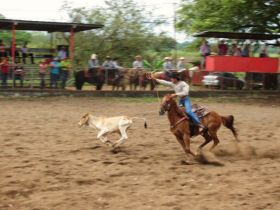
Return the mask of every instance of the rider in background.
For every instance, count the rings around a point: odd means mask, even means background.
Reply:
[[[142,56],[138,55],[134,57],[136,58],[135,59],[132,65],[132,68],[138,70],[143,69],[144,68],[142,58]]]
[[[177,68],[178,72],[181,72],[186,70],[186,66],[185,59],[184,57],[180,57],[178,63],[177,64]]]
[[[174,99],[177,95],[180,99],[179,103],[185,107],[186,113],[190,116],[194,123],[202,129],[201,133],[203,133],[207,131],[209,129],[203,125],[202,124],[197,116],[192,110],[191,104],[189,96],[189,86],[186,82],[182,81],[181,80],[178,74],[178,73],[173,72],[170,76],[171,78],[171,82],[159,79],[155,79],[152,75],[148,75],[148,79],[153,79],[159,83],[165,86],[172,87],[175,92],[176,93],[172,94],[171,95]]]
[[[102,65],[102,67],[104,67],[106,69],[114,69],[114,64],[112,58],[110,56],[106,56],[105,60]]]
[[[165,74],[167,78],[170,78],[172,74],[172,70],[174,70],[174,68],[171,57],[166,57],[164,58],[163,69]]]
[[[97,69],[100,67],[98,62],[96,54],[92,54],[91,57],[91,58],[88,63],[89,68],[89,72],[92,73]]]

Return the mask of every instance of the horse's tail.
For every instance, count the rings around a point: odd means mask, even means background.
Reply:
[[[234,127],[234,117],[233,115],[229,115],[227,116],[221,116],[223,125],[227,128],[230,129],[235,137],[235,138],[238,142],[238,135],[236,129]]]
[[[146,118],[136,117],[131,117],[133,118],[129,118],[133,121],[135,119],[140,119],[144,121],[144,128],[147,128],[147,125]]]

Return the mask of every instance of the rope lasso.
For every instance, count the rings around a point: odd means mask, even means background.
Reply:
[[[153,79],[151,75],[152,75],[153,71],[152,73],[146,75],[147,78],[152,80],[152,82],[156,90],[157,97],[158,99],[158,103],[161,104],[159,94],[157,89],[156,88],[156,83],[154,79]]]

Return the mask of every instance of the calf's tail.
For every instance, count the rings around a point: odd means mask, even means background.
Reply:
[[[238,135],[236,129],[234,127],[234,117],[233,115],[229,115],[227,116],[221,116],[223,125],[227,128],[230,129],[235,137],[235,138],[238,142]]]
[[[136,117],[132,117],[131,119],[132,121],[136,119],[140,119],[144,121],[144,128],[147,128],[147,125],[146,118]]]

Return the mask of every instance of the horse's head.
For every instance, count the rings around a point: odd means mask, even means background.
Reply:
[[[173,96],[172,98],[171,94],[166,94],[163,98],[161,102],[159,114],[162,115],[167,111],[170,111],[172,104],[173,102],[174,104]]]

